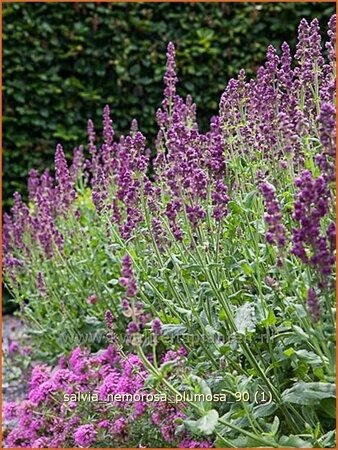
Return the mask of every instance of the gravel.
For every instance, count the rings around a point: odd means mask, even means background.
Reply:
[[[27,375],[28,369],[25,371],[22,370],[21,364],[17,363],[15,357],[9,357],[8,352],[9,344],[13,341],[17,341],[24,345],[27,345],[27,340],[25,336],[25,329],[21,321],[17,317],[10,315],[4,315],[2,323],[3,342],[2,349],[3,347],[2,364],[2,394],[3,402],[21,400],[25,397],[27,385]]]

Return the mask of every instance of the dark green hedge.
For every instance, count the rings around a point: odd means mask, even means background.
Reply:
[[[150,145],[155,133],[154,113],[161,100],[166,43],[171,39],[177,45],[177,58],[182,94],[191,93],[197,103],[201,125],[205,127],[210,116],[216,112],[218,99],[228,79],[244,67],[251,75],[263,60],[266,47],[269,43],[278,45],[284,40],[295,44],[296,30],[300,18],[319,17],[323,30],[335,7],[334,3],[273,3],[267,4],[237,3],[157,3],[82,3],[78,4],[64,3],[8,3],[3,5],[3,81],[4,89],[3,122],[4,202],[7,207],[14,190],[25,191],[27,171],[32,167],[40,168],[52,165],[55,144],[62,141],[67,152],[71,152],[74,146],[86,141],[86,121],[90,116],[99,124],[102,107],[110,103],[118,134],[126,131],[132,118],[138,118],[141,129],[149,137]]]

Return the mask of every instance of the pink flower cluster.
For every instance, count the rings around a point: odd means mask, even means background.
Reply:
[[[30,389],[26,400],[17,403],[11,402],[4,404],[3,413],[6,421],[11,421],[4,433],[6,447],[27,448],[108,447],[116,447],[132,442],[133,434],[138,427],[143,430],[147,426],[155,427],[164,444],[190,448],[192,442],[210,447],[211,443],[191,441],[191,437],[186,432],[176,433],[175,417],[185,418],[184,414],[177,409],[180,405],[175,406],[162,401],[145,401],[145,395],[152,392],[145,384],[148,374],[137,355],[122,356],[115,346],[110,345],[107,349],[96,354],[91,354],[77,347],[68,358],[62,357],[57,366],[38,365],[33,368],[30,381]],[[184,353],[180,350],[163,356],[163,361],[184,359]],[[140,395],[141,400],[132,400],[123,394]]]

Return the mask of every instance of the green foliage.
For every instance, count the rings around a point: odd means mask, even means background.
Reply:
[[[207,435],[209,435],[213,433],[218,422],[218,413],[215,409],[208,411],[203,417],[196,421],[188,420],[186,422],[187,429]]]
[[[282,397],[285,402],[300,404],[305,405],[310,405],[315,403],[319,403],[320,400],[330,398],[335,398],[336,396],[335,388],[332,384],[317,382],[312,383],[298,382],[291,388],[282,393]]]
[[[182,94],[190,93],[199,106],[198,111],[202,127],[205,128],[211,115],[216,113],[217,101],[228,80],[244,67],[251,75],[262,61],[268,44],[279,45],[284,39],[294,46],[297,25],[301,17],[319,17],[323,30],[330,15],[334,13],[334,4],[324,3],[309,4],[287,3],[256,4],[242,3],[188,4],[81,3],[75,4],[14,3],[3,5],[3,68],[4,102],[3,117],[4,129],[3,144],[4,164],[3,197],[6,208],[11,202],[10,197],[15,190],[25,193],[26,177],[29,169],[51,167],[56,143],[63,142],[69,155],[75,145],[86,142],[85,130],[87,118],[92,117],[97,124],[103,106],[108,103],[112,109],[118,133],[125,133],[129,128],[130,121],[134,116],[139,120],[140,128],[148,137],[151,146],[155,135],[154,112],[160,103],[166,43],[171,40],[176,43]]]

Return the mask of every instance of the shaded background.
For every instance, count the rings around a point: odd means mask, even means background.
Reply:
[[[16,3],[3,5],[3,200],[5,209],[11,204],[11,197],[15,189],[26,194],[26,177],[30,168],[42,169],[53,166],[53,156],[56,143],[61,141],[67,154],[71,154],[74,146],[86,142],[86,124],[88,118],[93,118],[97,128],[101,129],[101,110],[106,103],[110,105],[115,128],[118,134],[127,132],[132,117],[138,118],[141,131],[148,137],[148,145],[152,146],[156,131],[155,112],[161,101],[163,86],[161,80],[164,72],[166,44],[170,39],[176,44],[180,95],[190,93],[197,103],[200,125],[205,129],[211,116],[217,112],[218,101],[227,81],[243,67],[250,76],[264,60],[266,48],[270,43],[278,47],[285,40],[295,47],[298,23],[302,17],[319,19],[324,35],[328,19],[335,11],[335,3],[310,3],[202,3],[198,4],[186,3],[109,3]]]

